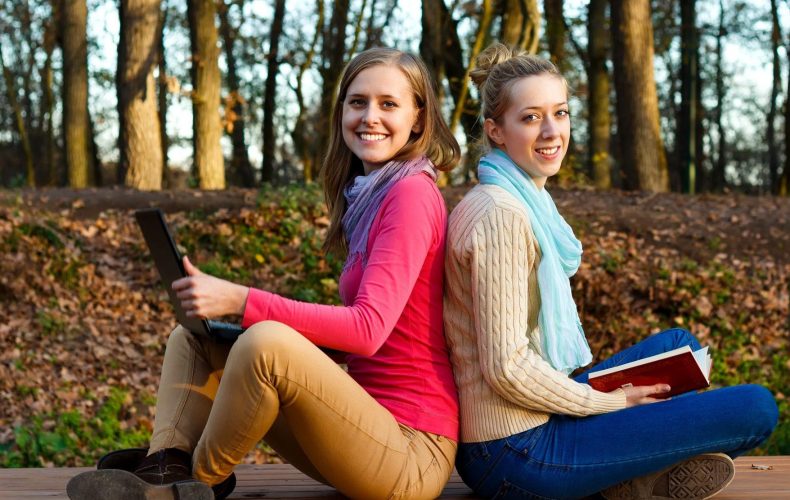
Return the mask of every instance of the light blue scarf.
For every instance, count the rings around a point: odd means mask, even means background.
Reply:
[[[353,182],[346,186],[344,193],[347,203],[347,209],[341,221],[349,246],[347,258],[343,270],[350,268],[353,263],[360,259],[366,265],[369,230],[384,198],[395,183],[409,176],[426,172],[435,182],[437,175],[433,164],[425,155],[411,160],[399,161],[391,161],[367,175],[355,177]]]
[[[480,160],[478,175],[481,183],[499,186],[509,192],[524,205],[530,220],[531,226],[539,245],[542,256],[538,270],[538,279],[541,301],[539,324],[542,332],[544,357],[556,369],[568,374],[578,367],[586,365],[593,359],[581,325],[571,291],[569,278],[575,274],[581,262],[582,246],[571,228],[559,213],[547,189],[538,189],[529,175],[516,165],[505,152],[499,149],[494,149]]]

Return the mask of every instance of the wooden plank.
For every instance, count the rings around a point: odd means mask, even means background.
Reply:
[[[270,465],[240,465],[236,470],[238,481],[237,487],[229,499],[278,499],[343,498],[332,488],[312,480],[289,465],[274,464]],[[736,473],[734,481],[724,492],[716,496],[716,500],[790,500],[790,456],[771,457],[741,457],[736,460]],[[22,500],[51,499],[66,500],[65,485],[72,476],[92,468],[50,468],[46,469],[0,469],[0,499],[18,499]],[[468,500],[474,497],[457,475],[453,474],[442,495],[443,499]],[[753,469],[752,464],[772,468],[768,470]]]

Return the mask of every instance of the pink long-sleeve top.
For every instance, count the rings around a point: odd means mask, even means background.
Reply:
[[[436,185],[427,175],[419,174],[398,181],[384,198],[369,232],[366,264],[358,260],[340,275],[339,290],[344,307],[305,303],[253,288],[249,293],[242,323],[245,328],[262,320],[275,320],[289,325],[317,345],[347,352],[348,373],[401,423],[416,429],[458,439],[458,400],[443,329],[443,272],[447,215],[444,201]]]

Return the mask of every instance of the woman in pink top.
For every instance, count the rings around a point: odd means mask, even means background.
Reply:
[[[73,478],[68,489],[70,497],[136,498],[154,492],[167,497],[213,498],[229,495],[235,482],[232,470],[262,438],[304,473],[354,498],[432,498],[439,495],[453,468],[458,436],[458,401],[443,333],[442,304],[446,209],[435,183],[437,170],[450,170],[459,161],[460,149],[442,119],[427,70],[418,57],[392,49],[369,49],[353,59],[343,73],[333,114],[330,147],[323,166],[324,188],[331,218],[325,249],[345,252],[348,256],[340,281],[341,307],[293,301],[266,291],[244,287],[202,273],[184,259],[189,276],[172,284],[189,315],[203,318],[242,313],[245,331],[232,346],[196,336],[178,326],[168,339],[158,397],[154,429],[149,450],[123,450],[102,458],[98,469]],[[346,352],[347,373],[317,346]]]

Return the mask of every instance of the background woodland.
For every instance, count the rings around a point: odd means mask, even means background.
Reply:
[[[328,221],[317,181],[337,79],[351,56],[368,47],[386,45],[421,53],[435,78],[445,116],[463,147],[463,164],[442,180],[444,196],[451,208],[474,182],[480,135],[477,94],[467,83],[475,55],[495,39],[553,59],[572,86],[573,135],[570,153],[550,191],[585,247],[583,265],[571,284],[596,361],[654,332],[674,326],[688,328],[714,349],[713,386],[758,382],[770,388],[780,408],[779,428],[757,454],[790,454],[790,172],[790,3],[786,0],[467,0],[187,0],[13,0],[0,3],[0,326],[0,467],[89,465],[110,449],[146,445],[155,411],[156,390],[166,337],[176,321],[130,210],[157,205],[166,211],[182,250],[206,272],[310,302],[336,303],[340,258],[320,252]],[[262,444],[246,461],[275,461],[279,458]]]
[[[434,76],[448,121],[466,149],[465,165],[446,181],[457,183],[473,180],[480,136],[479,103],[467,80],[476,54],[494,39],[548,57],[565,73],[574,92],[574,143],[562,176],[577,185],[691,193],[730,190],[787,195],[790,106],[785,105],[790,88],[790,8],[786,0],[626,0],[481,0],[353,0],[301,2],[281,0],[14,0],[0,5],[0,110],[0,183],[10,186],[102,186],[118,184],[145,190],[187,186],[208,189],[315,180],[327,139],[330,107],[340,71],[353,55],[371,46],[388,45],[421,53]]]

